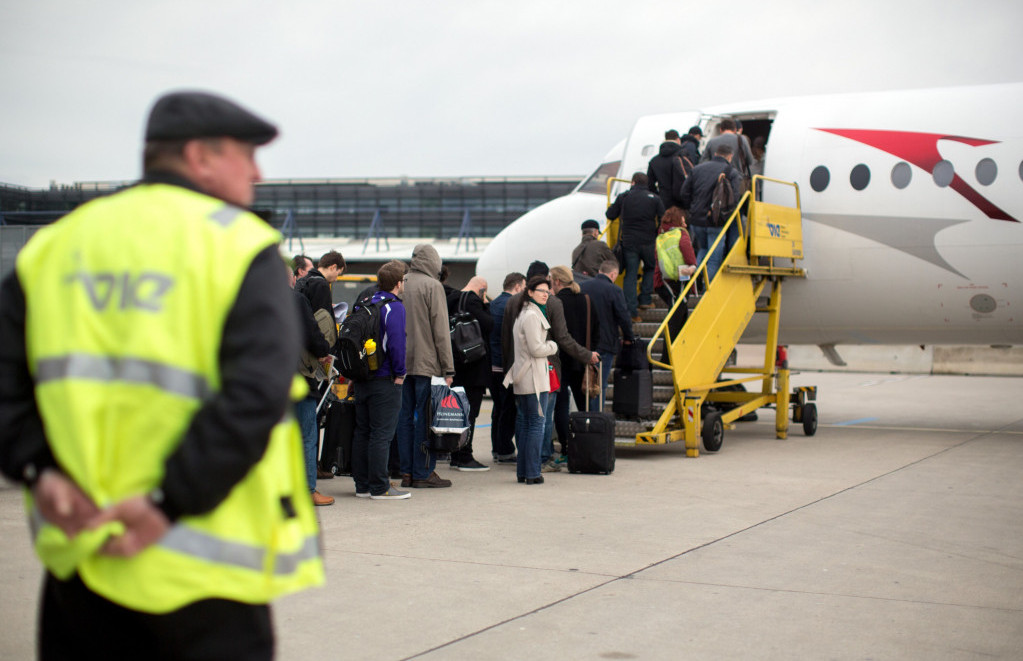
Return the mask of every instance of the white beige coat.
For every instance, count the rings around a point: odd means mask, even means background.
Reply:
[[[538,307],[530,298],[513,325],[514,359],[510,370],[504,380],[505,387],[512,385],[515,395],[537,394],[550,391],[550,379],[547,366],[548,362],[547,357],[556,353],[559,348],[555,342],[547,339],[550,325]]]

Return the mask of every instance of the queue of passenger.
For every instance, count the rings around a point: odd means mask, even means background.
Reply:
[[[0,281],[0,375],[0,472],[23,485],[45,574],[38,622],[41,658],[145,658],[157,651],[168,658],[273,658],[274,640],[270,601],[325,581],[313,507],[335,502],[318,491],[316,463],[318,390],[339,346],[329,285],[347,269],[343,255],[332,250],[317,260],[296,256],[290,294],[280,267],[279,235],[248,209],[260,176],[255,150],[278,136],[277,127],[230,100],[206,92],[173,92],[155,101],[146,125],[142,180],[135,186],[84,205],[35,235],[20,253],[14,271]],[[636,340],[632,324],[652,301],[656,235],[675,228],[667,211],[687,205],[691,227],[704,227],[710,177],[733,179],[731,154],[738,152],[742,178],[755,163],[744,140],[726,129],[706,161],[688,170],[694,131],[683,141],[675,132],[649,172],[634,175],[632,188],[616,200],[607,218],[622,216],[622,263],[596,244],[592,219],[583,224],[584,241],[571,256],[584,270],[530,263],[525,275],[509,273],[495,302],[487,300],[487,282],[475,277],[460,291],[444,287],[444,265],[432,244],[416,245],[408,265],[392,260],[377,271],[377,286],[363,302],[379,311],[379,343],[367,377],[350,384],[355,406],[351,461],[357,498],[405,501],[414,489],[452,487],[438,472],[428,433],[432,379],[465,387],[469,404],[468,441],[448,458],[454,470],[487,471],[475,456],[475,428],[485,387],[492,393],[492,456],[497,463],[515,462],[518,482],[543,485],[543,473],[561,470],[552,442],[557,413],[583,401],[579,375],[599,363],[603,390],[619,348]],[[475,318],[490,354],[456,366],[448,330],[453,307]],[[712,232],[696,232],[697,257],[706,251]],[[564,424],[557,424],[562,453],[569,443]],[[638,298],[636,277],[640,261],[645,272]],[[613,283],[625,268],[626,292]],[[674,152],[688,154],[675,169]],[[71,319],[75,333],[58,332]]]

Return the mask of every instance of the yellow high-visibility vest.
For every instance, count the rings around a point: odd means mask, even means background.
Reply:
[[[59,466],[101,507],[154,490],[162,481],[165,463],[204,401],[221,388],[218,357],[224,325],[254,255],[279,241],[279,234],[252,214],[209,196],[171,185],[144,184],[89,203],[36,234],[18,255],[16,269],[26,300],[26,345],[36,398],[49,443]],[[300,432],[290,417],[273,428],[265,455],[212,512],[180,518],[160,541],[130,559],[97,554],[105,538],[121,529],[117,521],[69,540],[57,527],[45,522],[27,497],[37,553],[48,570],[63,579],[77,572],[89,589],[118,604],[145,612],[164,613],[205,598],[222,598],[257,604],[324,581],[316,521],[306,482]]]

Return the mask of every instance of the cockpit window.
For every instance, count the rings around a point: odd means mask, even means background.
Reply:
[[[617,175],[621,165],[621,161],[614,161],[601,164],[577,189],[576,192],[583,192],[597,194],[603,196],[607,194],[607,183],[609,179]]]

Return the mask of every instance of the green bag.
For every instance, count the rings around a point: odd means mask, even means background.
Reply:
[[[656,240],[656,253],[662,277],[666,280],[679,280],[679,267],[687,265],[679,247],[682,229],[675,228],[659,235]]]

